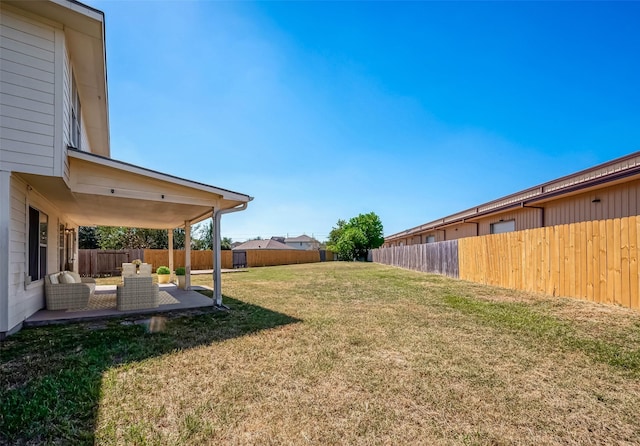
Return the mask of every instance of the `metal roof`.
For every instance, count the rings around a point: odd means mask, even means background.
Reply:
[[[533,204],[538,204],[591,188],[637,176],[640,176],[640,152],[635,152],[628,155],[560,178],[477,206],[385,237],[385,241],[390,241],[407,237],[446,226],[467,221],[472,221],[483,216]]]

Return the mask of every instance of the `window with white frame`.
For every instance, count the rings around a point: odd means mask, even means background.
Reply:
[[[59,224],[58,250],[59,256],[59,270],[64,271],[66,266],[65,251],[65,228],[64,224]]]
[[[71,94],[70,127],[70,145],[75,148],[80,149],[81,147],[81,106],[75,78],[72,75],[72,90]]]
[[[428,235],[426,238],[426,243],[434,243],[436,240],[435,235]]]
[[[44,278],[47,272],[47,255],[48,233],[48,216],[44,213],[32,207],[29,207],[29,220],[28,247],[29,261],[28,270],[31,280],[38,280]]]
[[[494,223],[490,224],[490,234],[497,234],[511,232],[515,231],[515,220],[510,220],[506,221],[501,221]]]

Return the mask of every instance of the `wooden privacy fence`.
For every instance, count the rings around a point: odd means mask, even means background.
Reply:
[[[456,275],[453,274],[454,253],[438,257],[439,245],[450,242],[383,248],[373,251],[373,261],[415,270],[442,274],[479,283],[558,296],[580,298],[600,303],[615,304],[640,310],[640,215],[626,218],[584,222],[506,233],[458,239],[456,245],[450,245],[451,250],[455,249]],[[444,262],[439,268],[437,262]]]
[[[213,269],[213,255],[211,250],[191,250],[191,270],[204,270]],[[145,262],[152,264],[153,272],[159,266],[169,266],[169,249],[145,249]],[[232,251],[228,250],[221,250],[221,268],[228,269],[232,268]],[[185,250],[173,250],[174,262],[174,267],[185,267]]]
[[[372,251],[372,258],[374,262],[425,272],[440,274],[455,278],[459,277],[458,240],[447,241],[425,244],[393,247],[376,249]]]
[[[296,264],[320,262],[320,254],[318,250],[270,250],[246,250],[247,257],[246,259],[248,267],[255,267]]]
[[[80,275],[92,277],[119,275],[122,263],[130,262],[135,259],[140,259],[144,261],[144,249],[114,250],[79,249],[78,262],[78,271]]]
[[[224,270],[233,268],[233,253],[246,252],[246,267],[253,267],[320,262],[320,253],[316,250],[253,250],[239,251],[221,250],[221,266]],[[191,270],[205,270],[213,268],[212,250],[207,250],[199,251],[191,250]],[[157,267],[162,265],[169,266],[168,250],[156,249],[146,249],[144,252],[145,262],[152,264],[154,272]],[[174,267],[185,266],[185,250],[174,250]],[[327,252],[326,259],[331,261],[334,254]]]
[[[640,310],[640,277],[638,268],[640,239],[640,215],[626,218],[584,222],[501,234],[459,239],[460,278],[481,283],[528,291],[538,292],[556,296],[574,297],[601,303],[616,304]]]

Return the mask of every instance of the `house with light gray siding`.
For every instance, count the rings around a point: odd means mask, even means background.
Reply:
[[[221,214],[245,209],[252,196],[150,170],[112,159],[110,147],[104,13],[79,2],[67,0],[29,1],[3,0],[0,4],[0,339],[20,329],[24,320],[45,306],[44,276],[63,270],[77,271],[78,226],[122,226],[165,229],[184,227],[189,240],[191,224],[210,217],[214,218],[216,242],[219,254],[219,229]],[[217,282],[216,302],[219,302],[219,274]]]

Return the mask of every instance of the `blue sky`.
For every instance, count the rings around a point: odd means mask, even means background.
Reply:
[[[105,12],[112,158],[255,196],[247,211],[223,217],[222,234],[238,241],[258,236],[312,234],[323,241],[337,220],[372,211],[379,215],[388,235],[556,178],[640,150],[640,3],[626,2],[284,2],[130,1],[88,0],[88,4]]]

